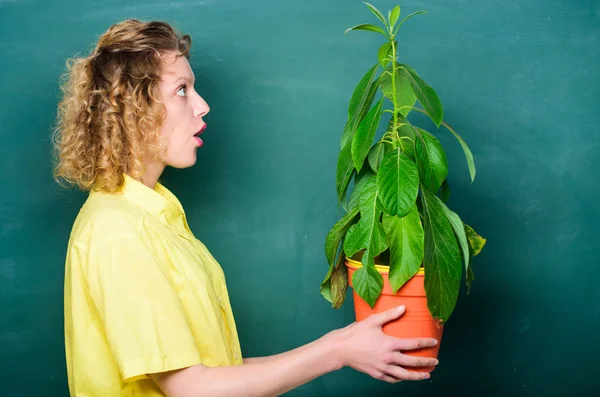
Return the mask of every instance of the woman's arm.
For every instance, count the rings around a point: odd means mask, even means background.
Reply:
[[[268,356],[244,358],[243,361],[244,364],[253,364],[262,363],[276,359],[284,358],[295,354],[300,351],[312,346],[318,342],[317,340],[304,345],[294,349],[286,352]]]
[[[168,397],[222,397],[239,396],[258,397],[277,396],[308,382],[326,373],[348,366],[384,381],[391,382],[427,379],[430,374],[410,371],[401,366],[425,366],[438,364],[436,359],[404,355],[401,351],[436,345],[435,339],[397,339],[384,334],[381,328],[384,324],[399,317],[404,312],[404,308],[396,308],[372,316],[365,320],[342,329],[333,331],[315,341],[294,350],[263,360],[238,366],[224,367],[206,367],[201,365],[159,374],[153,374],[152,378]]]

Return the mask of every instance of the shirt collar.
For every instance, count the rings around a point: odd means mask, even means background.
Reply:
[[[121,192],[126,199],[147,210],[150,214],[159,219],[168,225],[175,225],[184,215],[184,211],[180,202],[172,192],[157,181],[156,187],[152,189],[126,174],[124,174],[124,183]]]

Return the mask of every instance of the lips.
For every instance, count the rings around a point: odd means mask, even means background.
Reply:
[[[199,147],[203,146],[203,142],[199,135],[201,135],[206,128],[206,124],[204,124],[194,135],[194,139]]]
[[[204,129],[205,130],[207,126],[205,123],[194,135],[194,136],[198,136],[203,133]]]

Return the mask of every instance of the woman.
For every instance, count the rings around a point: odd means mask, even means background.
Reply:
[[[401,351],[434,345],[437,341],[428,339],[395,339],[382,333],[382,325],[399,317],[405,309],[399,308],[376,315],[365,321],[334,331],[311,343],[283,354],[259,358],[242,358],[235,324],[222,269],[206,248],[190,231],[180,201],[158,181],[166,166],[184,168],[194,165],[206,125],[203,118],[211,109],[194,88],[194,75],[187,60],[191,42],[189,36],[182,36],[166,23],[128,20],[113,26],[101,36],[92,54],[69,62],[58,117],[55,143],[57,158],[56,177],[90,192],[74,223],[67,250],[65,282],[65,341],[70,393],[74,396],[269,396],[281,394],[328,372],[348,366],[388,382],[425,379],[428,374],[409,371],[403,367],[435,365],[437,360],[404,355]]]

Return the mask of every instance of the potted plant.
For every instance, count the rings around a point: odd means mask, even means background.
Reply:
[[[401,10],[397,5],[387,13],[387,18],[373,5],[365,3],[383,26],[360,24],[345,31],[364,30],[382,35],[386,39],[377,52],[377,62],[365,74],[356,87],[349,102],[348,117],[341,138],[341,150],[337,161],[336,184],[339,203],[346,212],[327,235],[325,247],[329,270],[321,285],[321,293],[337,309],[343,304],[348,286],[352,287],[357,322],[376,312],[402,304],[406,306],[406,313],[401,319],[384,326],[384,332],[399,337],[435,337],[440,342],[444,325],[454,310],[464,269],[466,286],[469,290],[474,277],[470,259],[479,253],[486,241],[467,225],[446,204],[449,195],[448,166],[444,149],[435,135],[413,124],[408,118],[413,111],[428,116],[438,129],[442,126],[456,137],[464,151],[472,183],[476,172],[473,156],[465,141],[443,118],[443,107],[434,89],[427,84],[411,66],[398,61],[397,32],[408,19],[427,11],[416,11],[400,20]],[[375,137],[383,114],[389,114],[389,121],[382,137]],[[413,353],[437,358],[440,344],[435,347]]]

